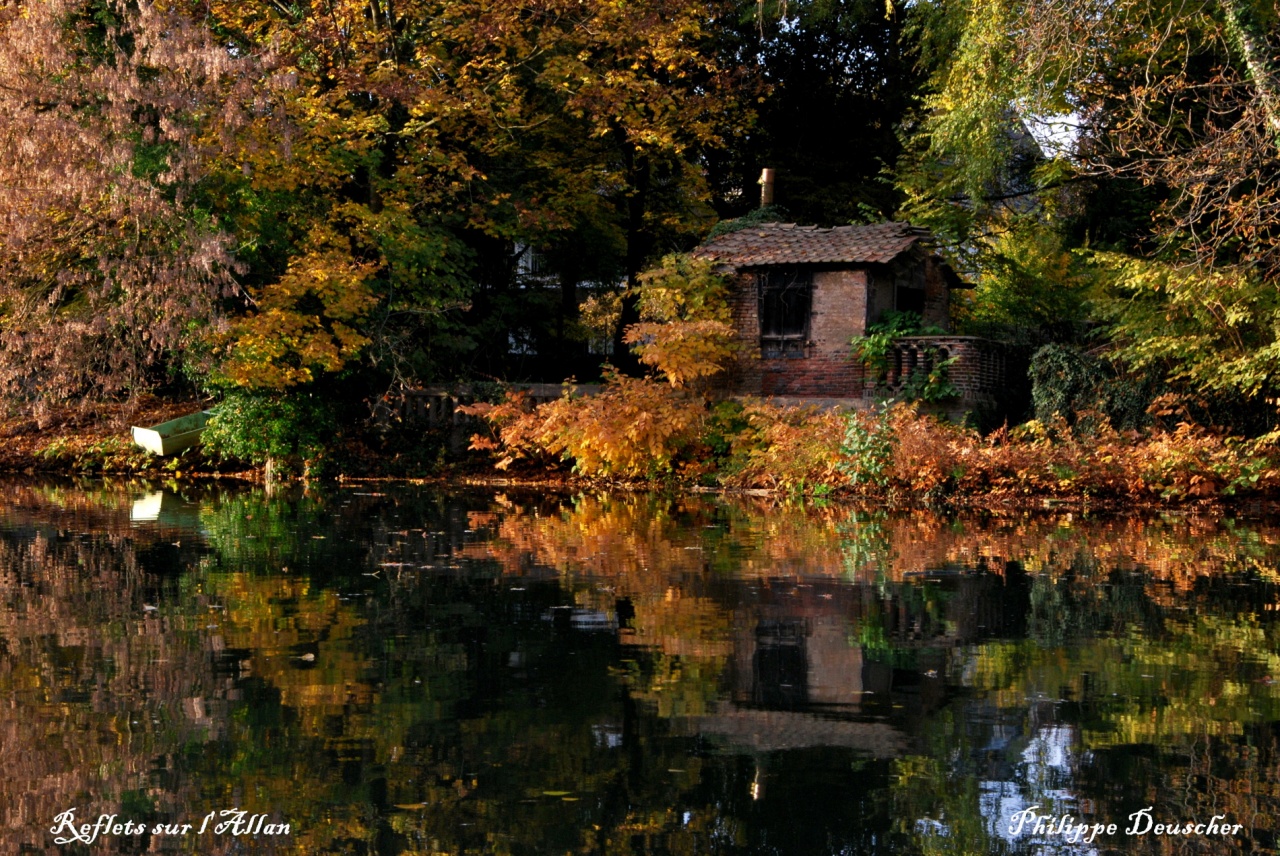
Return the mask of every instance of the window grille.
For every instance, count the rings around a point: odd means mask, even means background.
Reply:
[[[812,276],[809,272],[787,271],[771,271],[757,276],[761,352],[765,357],[792,356],[804,356],[808,344],[812,298]]]

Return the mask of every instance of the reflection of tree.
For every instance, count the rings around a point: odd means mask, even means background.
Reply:
[[[1029,574],[1067,575],[1077,561],[1102,562],[1110,570],[1140,572],[1171,583],[1174,592],[1189,590],[1201,577],[1247,571],[1275,581],[1280,532],[1273,526],[1243,525],[1228,519],[1188,516],[1087,520],[1072,515],[1010,518],[951,518],[925,511],[892,514],[833,505],[819,507],[750,500],[584,495],[533,515],[533,506],[511,503],[496,526],[496,540],[477,545],[475,552],[498,559],[510,574],[533,558],[564,573],[593,577],[674,571],[763,577],[848,575],[857,581],[900,580],[939,568],[1000,569],[1014,561]]]
[[[892,791],[894,798],[895,832],[913,845],[909,852],[918,852],[927,856],[972,856],[976,854],[999,854],[1007,851],[1000,840],[989,835],[977,779],[971,769],[955,769],[947,764],[945,755],[910,756],[895,763]],[[961,730],[951,729],[947,735],[949,739],[937,748],[951,753],[973,751]]]
[[[891,575],[891,546],[886,532],[885,519],[887,515],[883,512],[861,513],[855,512],[838,528],[844,536],[841,542],[845,571],[849,578],[859,580],[884,578]]]
[[[310,493],[267,496],[264,491],[254,490],[223,495],[202,505],[200,519],[203,534],[212,548],[220,565],[249,569],[255,573],[274,573],[282,569],[298,571],[326,570],[362,551],[364,545],[340,538],[342,515],[334,513],[325,499]]]
[[[928,752],[898,761],[894,801],[900,840],[925,853],[999,853],[1029,845],[996,835],[992,810],[1035,802],[1120,823],[1131,805],[1160,804],[1176,818],[1206,809],[1218,798],[1240,817],[1269,817],[1274,807],[1260,793],[1277,772],[1248,753],[1249,733],[1280,717],[1269,683],[1278,668],[1273,627],[1252,617],[1275,600],[1276,535],[1273,529],[1194,519],[1080,521],[1073,518],[945,521],[927,514],[902,515],[688,500],[654,514],[648,500],[580,498],[552,515],[503,514],[497,543],[476,546],[511,570],[550,567],[597,607],[620,594],[635,604],[635,638],[659,649],[629,673],[634,692],[673,720],[717,705],[718,648],[707,647],[707,628],[751,620],[740,604],[784,580],[809,581],[842,574],[866,580],[860,601],[838,605],[865,662],[924,672],[922,642],[950,651],[941,670],[974,697],[949,704],[920,721]],[[1050,775],[1030,772],[1049,754],[1068,751],[1073,761]],[[1271,836],[1270,820],[1255,821],[1254,842]],[[701,615],[680,611],[693,598],[703,607]],[[734,618],[711,621],[706,609]]]
[[[1038,575],[1033,578],[1030,595],[1031,609],[1028,618],[1028,635],[1042,646],[1051,646],[1091,639],[1101,634],[1125,632],[1136,624],[1143,632],[1159,633],[1161,610],[1154,600],[1151,582],[1145,574],[1115,570],[1108,571],[1096,557],[1078,553],[1060,576]]]
[[[90,509],[122,535],[68,534],[41,522],[43,512],[62,516],[61,508],[30,501],[24,531],[0,542],[0,581],[8,595],[0,621],[0,675],[18,704],[0,719],[9,777],[4,794],[12,853],[25,842],[45,853],[49,820],[71,800],[87,816],[102,811],[180,820],[232,805],[267,811],[293,824],[289,852],[527,852],[529,847],[629,853],[640,840],[657,850],[699,853],[704,842],[738,836],[713,807],[715,794],[691,795],[686,813],[668,807],[701,788],[701,766],[680,739],[666,739],[661,725],[639,716],[613,669],[616,643],[606,635],[573,633],[541,619],[565,598],[557,586],[534,582],[516,595],[480,566],[461,569],[450,554],[479,520],[457,509],[388,502],[347,515],[334,503],[252,495],[210,498],[202,518],[211,546],[178,554],[182,572],[159,578],[145,570],[127,523],[127,502]],[[208,838],[172,844],[185,852],[232,853],[240,844]]]
[[[86,534],[41,524],[36,502],[28,495],[22,504],[24,525],[0,534],[0,690],[10,703],[0,708],[0,758],[6,773],[0,788],[0,815],[4,819],[0,850],[16,853],[25,845],[41,843],[40,833],[58,813],[76,806],[81,816],[118,811],[124,802],[154,819],[182,811],[192,794],[186,786],[160,793],[149,787],[153,776],[173,765],[185,746],[215,737],[226,726],[217,714],[227,697],[207,667],[208,653],[198,635],[174,629],[154,605],[173,589],[139,562],[140,544],[111,534]]]
[[[49,846],[43,829],[70,793],[89,810],[145,812],[176,819],[234,805],[272,812],[295,826],[287,848],[306,853],[749,852],[986,853],[1019,848],[991,831],[992,792],[1047,799],[1112,817],[1141,802],[1181,813],[1219,804],[1256,824],[1255,844],[1272,835],[1276,781],[1280,639],[1264,605],[1274,602],[1275,532],[1188,521],[945,521],[927,514],[893,515],[692,498],[582,497],[569,501],[458,497],[390,490],[313,495],[209,494],[199,498],[201,533],[129,527],[127,493],[20,492],[0,538],[0,683],[14,702],[0,713],[6,767],[4,844]],[[184,842],[185,852],[233,852],[233,841]],[[1071,756],[1049,776],[1032,775],[1057,748]],[[572,619],[614,613],[624,627]]]

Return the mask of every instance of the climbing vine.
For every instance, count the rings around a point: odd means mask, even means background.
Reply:
[[[887,389],[889,372],[889,356],[897,339],[909,336],[943,335],[947,332],[936,326],[924,325],[919,313],[890,311],[883,314],[881,320],[869,326],[865,336],[857,337],[851,342],[853,357],[862,362],[879,387]],[[924,365],[915,369],[902,381],[897,397],[903,400],[936,403],[959,397],[959,391],[950,381],[950,369],[958,357],[941,358],[940,349],[926,346]]]

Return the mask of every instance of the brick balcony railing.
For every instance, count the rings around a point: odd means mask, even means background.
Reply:
[[[887,356],[888,374],[886,384],[890,393],[899,392],[913,374],[920,373],[927,375],[941,362],[955,357],[947,370],[946,380],[959,391],[961,402],[971,404],[987,403],[997,400],[1014,382],[1015,360],[1008,347],[999,342],[971,336],[936,335],[901,337],[895,340]],[[882,393],[883,389],[869,389],[868,394]]]

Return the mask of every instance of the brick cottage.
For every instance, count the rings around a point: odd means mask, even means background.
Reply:
[[[725,393],[862,407],[899,392],[918,371],[928,373],[938,361],[956,357],[947,369],[947,379],[960,395],[933,408],[957,419],[971,413],[984,422],[1002,419],[1017,406],[1016,390],[1025,386],[1025,370],[1013,351],[998,343],[976,337],[943,335],[904,337],[896,340],[888,356],[888,378],[879,383],[851,353],[851,344],[890,310],[918,313],[926,326],[948,329],[950,290],[967,287],[934,251],[929,231],[899,223],[823,228],[777,223],[756,224],[707,241],[694,254],[712,260],[731,277],[731,304],[741,347],[738,358],[725,377]]]

